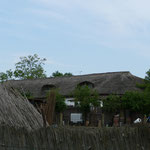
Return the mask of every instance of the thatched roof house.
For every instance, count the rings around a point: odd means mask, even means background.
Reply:
[[[45,92],[53,88],[58,88],[61,94],[65,96],[69,96],[78,85],[83,85],[87,84],[87,85],[92,87],[97,90],[100,95],[105,95],[114,94],[121,95],[128,91],[134,90],[138,91],[139,90],[136,85],[138,83],[142,83],[144,79],[135,76],[133,75],[129,72],[111,72],[107,73],[91,74],[85,75],[81,75],[69,77],[61,77],[49,78],[41,79],[27,80],[9,81],[8,83],[13,87],[18,89],[22,89],[26,92],[31,92],[34,98],[41,98],[45,97]]]
[[[52,89],[55,88],[59,89],[59,92],[66,97],[66,102],[70,100],[73,104],[72,99],[72,94],[74,90],[78,85],[82,86],[83,85],[88,85],[88,86],[97,90],[100,96],[106,96],[112,94],[122,95],[127,91],[138,91],[141,89],[137,88],[137,83],[143,83],[144,80],[131,74],[130,72],[110,72],[108,73],[91,74],[85,75],[81,75],[69,77],[60,77],[40,79],[28,80],[13,80],[5,82],[4,84],[14,88],[15,89],[17,89],[25,94],[31,94],[32,96],[31,102],[37,107],[45,100],[47,92]],[[0,116],[0,122],[1,122],[4,121],[8,124],[11,124],[17,126],[24,126],[30,129],[35,128],[42,126],[43,122],[41,117],[31,104],[26,100],[17,96],[12,92],[9,93],[9,92],[3,89],[0,89],[1,90],[1,94],[4,93],[5,98],[2,98],[1,104],[2,103],[4,103],[4,105],[3,110],[0,109],[0,111],[5,111],[5,115]],[[77,116],[77,113],[81,114],[80,113],[75,107],[70,107],[70,102],[68,106],[68,108],[64,113],[64,120],[66,124],[68,121],[72,121],[71,117],[74,112]],[[12,114],[10,118],[9,114]],[[1,117],[4,120],[1,121]],[[107,117],[105,116],[106,121]],[[7,98],[6,103],[5,101]],[[97,116],[100,117],[101,115]]]
[[[27,129],[28,130],[41,128],[43,124],[42,116],[40,115],[34,107],[28,100],[24,98],[16,91],[11,88],[6,87],[1,85],[0,88],[0,125],[3,125],[12,126],[16,128],[18,128],[22,127]]]

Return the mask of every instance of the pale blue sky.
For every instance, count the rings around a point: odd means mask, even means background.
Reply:
[[[150,67],[149,63],[150,53],[150,1],[148,0],[90,0],[12,0],[14,1],[6,0],[0,0],[0,72],[14,67],[14,64],[18,61],[18,57],[36,53],[41,57],[48,58],[45,67],[48,77],[53,72],[57,70],[61,72],[71,72],[74,74],[99,73],[117,71],[130,71],[131,73],[140,77],[144,77],[146,72]]]

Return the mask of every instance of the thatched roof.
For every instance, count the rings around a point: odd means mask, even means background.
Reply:
[[[22,88],[25,92],[30,91],[33,95],[36,99],[36,97],[39,98],[44,96],[44,94],[43,90],[46,90],[47,88],[51,88],[55,87],[59,89],[60,93],[66,96],[70,95],[76,87],[77,85],[81,84],[89,84],[94,87],[93,88],[97,90],[100,95],[117,94],[121,95],[125,93],[127,91],[135,90],[139,90],[136,85],[138,83],[143,83],[143,79],[135,76],[133,75],[129,72],[111,72],[107,73],[103,73],[95,74],[83,75],[68,77],[60,77],[41,79],[27,80],[9,81],[8,83],[12,86],[16,88],[21,89]]]
[[[11,126],[18,128],[23,127],[29,130],[33,129],[37,129],[42,127],[43,123],[42,117],[41,116],[33,106],[33,105],[29,103],[29,101],[21,96],[18,92],[14,90],[1,85],[0,88],[0,125],[4,125]]]

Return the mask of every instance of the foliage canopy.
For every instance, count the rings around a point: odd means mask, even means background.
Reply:
[[[39,58],[37,54],[32,55],[34,56],[30,55],[26,57],[20,57],[20,61],[14,65],[17,67],[15,68],[14,75],[16,78],[23,79],[27,79],[42,78],[46,77],[45,71],[44,70],[42,66],[46,60],[45,58],[41,59],[42,58]]]
[[[121,109],[122,107],[121,98],[119,96],[115,95],[111,95],[107,96],[104,100],[103,98],[103,109],[106,111],[111,112],[115,112]]]
[[[59,113],[65,112],[64,111],[67,107],[65,102],[65,98],[57,91],[55,91],[56,95],[56,98],[55,111]]]
[[[83,113],[88,113],[90,112],[90,108],[91,106],[95,107],[100,106],[99,97],[98,93],[97,92],[97,91],[92,89],[87,86],[80,86],[76,88],[74,92],[75,101],[77,106],[80,108]]]
[[[72,76],[73,76],[73,74],[69,72],[68,73],[64,73],[64,74],[58,71],[54,71],[56,72],[52,73],[52,77],[58,77],[69,76],[67,77]]]
[[[15,69],[13,72],[11,69],[6,71],[6,73],[1,72],[0,75],[0,81],[6,81],[12,79],[29,79],[42,78],[46,77],[46,75],[43,67],[44,63],[46,60],[45,58],[41,59],[42,58],[39,58],[37,54],[32,55],[34,56],[30,55],[26,57],[20,57],[20,61],[15,64]]]

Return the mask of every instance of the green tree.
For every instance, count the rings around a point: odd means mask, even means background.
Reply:
[[[44,65],[44,63],[46,60],[45,58],[41,59],[42,58],[39,58],[37,54],[32,55],[34,56],[30,55],[26,57],[20,57],[20,61],[14,65],[17,67],[15,68],[14,75],[16,78],[23,79],[29,79],[42,78],[46,77],[46,75],[42,65]]]
[[[104,99],[103,100],[103,110],[110,112],[116,112],[122,109],[121,99],[120,96],[114,95],[110,95],[108,96]]]
[[[150,112],[149,107],[150,109],[150,68],[146,73],[146,75],[143,83],[141,84],[137,84],[137,86],[143,91],[141,92],[136,93],[136,94],[132,92],[132,95],[140,95],[140,98],[137,98],[136,102],[133,104],[134,106],[137,110],[138,111],[142,112],[143,114],[147,114],[147,116]],[[141,101],[139,100],[142,99]]]
[[[107,98],[103,100],[103,109],[109,111],[115,112],[121,110],[128,110],[136,112],[139,112],[143,114],[147,114],[150,113],[150,109],[149,111],[150,105],[150,70],[146,72],[145,80],[144,80],[143,84],[137,84],[137,88],[138,87],[142,90],[140,91],[129,91],[124,94],[121,98],[119,96],[111,95],[107,97]]]
[[[150,109],[150,92],[149,92],[145,90],[146,91],[141,92],[135,91],[131,91],[127,92],[121,97],[115,95],[111,95],[107,97],[107,98],[103,100],[103,109],[110,112],[115,112],[123,110],[129,110],[135,112],[139,112],[143,114],[148,114],[150,112],[149,107]]]
[[[69,76],[73,76],[73,74],[69,72],[67,73],[65,73],[64,76],[71,77]]]
[[[0,81],[3,82],[8,80],[8,77],[6,73],[1,72],[0,75]]]
[[[52,72],[52,77],[62,77],[63,75],[64,74],[58,71],[57,71],[53,73]]]
[[[130,92],[126,92],[122,98],[122,102],[124,109],[130,109],[132,111],[138,112],[142,112],[144,111],[144,107],[145,103],[144,105],[145,100],[144,98],[144,94],[143,92],[131,91]]]
[[[55,90],[56,99],[55,108],[55,112],[59,113],[59,121],[60,125],[62,125],[63,119],[63,112],[66,110],[67,106],[65,102],[65,98],[60,94],[58,90]]]
[[[6,71],[6,73],[2,72],[0,74],[0,80],[1,82],[6,81],[12,79],[29,79],[42,78],[46,77],[46,76],[43,66],[46,63],[43,63],[47,60],[44,58],[43,59],[39,58],[37,54],[32,55],[34,56],[30,55],[26,57],[20,57],[20,61],[19,62],[15,64],[15,69],[13,72],[11,69]]]
[[[150,90],[149,89],[144,92],[144,97],[143,95],[144,99],[143,106],[143,110],[142,110],[144,114],[149,115],[150,113]]]
[[[64,73],[64,74],[58,71],[54,71],[56,72],[52,73],[52,77],[60,77],[67,76],[65,77],[73,76],[73,74],[69,72],[68,73]]]
[[[97,91],[92,89],[87,86],[80,86],[76,88],[74,92],[75,102],[77,107],[79,107],[79,108],[83,113],[84,117],[84,121],[88,120],[87,119],[87,116],[90,111],[91,106],[92,107],[96,107],[100,106],[99,97],[98,93],[97,92]]]
[[[146,73],[145,80],[149,81],[150,83],[150,68]]]
[[[56,100],[55,111],[59,113],[65,112],[64,111],[66,108],[65,98],[57,91],[56,92]]]

